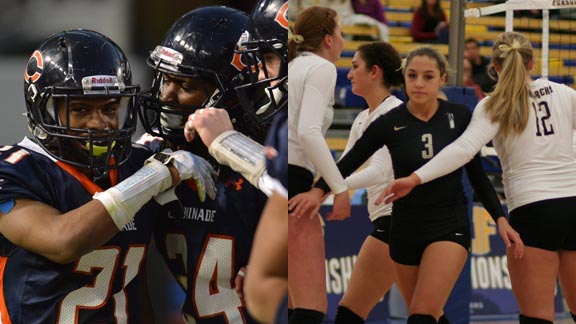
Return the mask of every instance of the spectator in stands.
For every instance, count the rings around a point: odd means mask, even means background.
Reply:
[[[389,29],[384,14],[383,8],[380,4],[382,14],[378,15],[375,7],[376,3],[379,3],[379,0],[368,0],[364,6],[364,10],[368,10],[370,12],[376,11],[374,16],[365,14],[364,12],[357,12],[351,0],[296,0],[290,2],[289,8],[297,8],[296,11],[299,12],[311,6],[329,7],[337,12],[339,16],[341,25],[365,25],[377,27],[379,34],[377,39],[388,42],[389,40]]]
[[[468,38],[465,42],[464,53],[464,57],[469,60],[472,65],[472,77],[475,83],[479,85],[484,93],[491,93],[496,83],[496,79],[491,77],[489,74],[488,68],[490,61],[489,59],[485,57],[480,55],[479,48],[479,43],[476,39],[472,38]]]
[[[462,86],[474,88],[475,93],[476,97],[480,100],[484,97],[484,94],[481,88],[473,79],[473,68],[471,63],[469,59],[464,58],[463,61],[463,75]]]
[[[445,14],[440,5],[440,0],[422,0],[419,8],[414,13],[412,23],[411,32],[414,42],[435,43],[441,43],[448,44],[448,29],[449,25]]]
[[[357,15],[364,15],[368,17],[372,18],[379,24],[375,25],[379,28],[380,40],[388,42],[389,36],[388,22],[386,20],[384,8],[382,5],[381,0],[352,0],[352,4],[354,11]]]
[[[368,161],[365,168],[345,179],[349,189],[367,188],[369,217],[374,227],[373,231],[365,240],[358,255],[348,286],[337,310],[335,324],[351,324],[364,323],[372,309],[391,287],[396,280],[396,276],[389,252],[390,217],[392,210],[392,205],[375,205],[375,201],[379,195],[393,179],[393,174],[390,156],[386,148],[380,148]],[[403,85],[403,77],[401,69],[402,61],[398,53],[390,44],[383,42],[376,42],[361,45],[356,52],[352,61],[352,66],[348,74],[348,78],[352,84],[352,92],[366,100],[369,108],[359,113],[352,126],[346,147],[343,154],[349,151],[371,122],[401,104],[403,102],[390,93],[390,87]]]
[[[310,190],[315,176],[318,172],[327,179],[338,203],[344,207],[328,216],[327,220],[348,218],[350,213],[350,202],[347,185],[337,168],[324,137],[325,133],[332,122],[335,84],[337,76],[335,63],[339,58],[344,45],[337,12],[329,8],[312,6],[299,14],[294,25],[294,33],[289,36],[289,119],[288,130],[289,152],[288,157],[289,189],[289,197]],[[327,308],[327,302],[325,272],[325,251],[320,218],[317,207],[312,217],[288,217],[288,258],[289,294],[294,308],[289,323],[321,323]]]
[[[395,266],[398,286],[409,308],[408,324],[425,323],[436,324],[443,313],[443,308],[456,281],[466,261],[471,241],[467,202],[462,185],[462,168],[442,178],[428,184],[393,205],[390,236],[390,254]],[[337,164],[343,175],[347,176],[359,167],[385,144],[390,153],[395,177],[407,176],[430,159],[458,137],[464,131],[470,120],[471,112],[466,106],[437,99],[438,92],[445,83],[448,67],[445,57],[435,49],[428,47],[421,47],[414,50],[408,55],[404,72],[408,101],[373,121],[346,155]],[[502,207],[477,155],[465,168],[478,197],[498,224],[503,226],[500,230],[507,238],[515,234],[506,221]],[[312,191],[321,191],[316,197],[329,190],[324,180],[320,179]],[[341,208],[336,201],[333,207],[337,209]],[[380,204],[382,198],[378,198],[375,204]]]
[[[572,148],[573,132],[576,128],[576,90],[545,79],[530,80],[530,71],[534,64],[533,50],[528,39],[520,33],[507,32],[500,35],[493,45],[492,63],[500,78],[492,94],[479,103],[475,110],[472,121],[465,133],[453,144],[446,148],[426,165],[392,188],[397,196],[401,196],[419,183],[424,183],[449,172],[462,164],[492,138],[503,166],[504,187],[510,213],[510,223],[520,234],[526,245],[523,258],[514,258],[508,250],[508,266],[513,290],[520,309],[520,323],[553,323],[555,316],[554,300],[557,278],[559,279],[566,302],[576,323],[576,197],[576,162]]]

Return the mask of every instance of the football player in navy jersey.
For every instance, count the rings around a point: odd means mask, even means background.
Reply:
[[[147,159],[151,154],[149,150],[131,144],[136,118],[135,102],[140,88],[131,84],[131,68],[122,50],[108,38],[96,32],[78,29],[53,34],[33,52],[26,66],[24,89],[29,127],[33,136],[13,145],[1,146],[0,154],[0,323],[144,323],[148,321],[145,291],[144,261],[157,205],[149,202],[152,197],[198,172],[201,166],[207,172],[210,167],[186,152],[164,154]]]
[[[265,148],[247,135],[234,130],[226,109],[216,108],[198,111],[190,116],[185,128],[186,137],[192,139],[196,134],[200,136],[212,155],[218,162],[229,166],[244,175],[250,182],[270,196],[260,220],[249,262],[249,270],[246,274],[246,302],[250,313],[262,323],[287,323],[287,157],[287,47],[288,21],[286,16],[288,7],[288,0],[259,0],[251,12],[247,31],[240,41],[240,52],[246,65],[245,70],[248,74],[248,82],[236,87],[241,103],[250,122],[262,129],[267,129],[269,124],[274,120],[268,134]],[[266,150],[268,159],[264,168],[264,154]]]
[[[148,133],[140,140],[155,150],[173,149],[185,149],[210,161],[218,172],[216,181],[217,195],[203,202],[198,199],[194,183],[184,183],[175,189],[175,193],[180,203],[161,216],[155,228],[155,242],[170,270],[187,294],[182,308],[184,321],[196,323],[256,323],[246,311],[241,293],[244,270],[240,270],[247,265],[255,230],[267,198],[239,173],[214,161],[199,136],[188,142],[184,136],[184,125],[189,115],[200,109],[213,106],[226,108],[237,130],[249,134],[262,143],[267,130],[249,123],[235,93],[235,87],[244,81],[244,62],[236,51],[238,42],[247,25],[248,15],[240,11],[225,7],[203,7],[189,12],[176,21],[166,35],[162,43],[151,54],[147,62],[155,69],[155,78],[150,92],[142,97],[141,119]]]
[[[287,109],[287,82],[288,78],[287,67],[287,60],[288,50],[287,46],[288,26],[287,14],[288,6],[287,0],[259,0],[255,5],[250,15],[248,30],[242,36],[240,40],[240,53],[246,66],[247,82],[235,87],[246,116],[251,124],[262,130],[268,129],[273,119]],[[261,144],[250,138],[250,133],[244,134],[234,130],[230,117],[226,109],[211,108],[206,110],[200,110],[189,116],[188,121],[185,126],[185,137],[190,140],[197,134],[209,149],[210,153],[219,163],[224,164],[241,173],[252,183],[268,195],[272,194],[270,179],[265,167],[264,150]]]

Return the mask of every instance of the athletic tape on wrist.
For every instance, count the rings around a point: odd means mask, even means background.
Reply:
[[[210,153],[219,163],[230,166],[234,170],[240,173],[252,184],[258,187],[258,181],[265,170],[265,159],[263,146],[244,135],[234,130],[230,130],[223,133],[214,139],[209,148]]]
[[[143,167],[135,173],[117,185],[103,192],[97,193],[92,197],[102,202],[118,229],[122,230],[126,224],[132,220],[138,210],[154,196],[172,186],[172,179],[171,174],[167,166],[156,160],[149,160]]]

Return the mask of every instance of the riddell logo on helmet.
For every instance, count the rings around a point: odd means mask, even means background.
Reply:
[[[94,87],[118,87],[119,85],[118,79],[116,76],[106,75],[96,75],[92,76],[87,76],[82,79],[82,84],[84,89],[90,89]]]
[[[157,46],[151,55],[151,59],[152,58],[156,61],[161,60],[173,65],[177,65],[182,63],[183,59],[183,55],[177,51],[173,50],[173,49],[161,46]]]
[[[174,52],[170,51],[165,48],[162,48],[162,50],[161,54],[165,56],[170,58],[174,58],[175,54]]]
[[[115,82],[115,78],[110,76],[108,77],[92,77],[91,81],[93,85],[105,85],[114,84]]]

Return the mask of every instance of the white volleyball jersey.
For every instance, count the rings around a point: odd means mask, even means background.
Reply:
[[[385,204],[375,205],[375,201],[388,185],[394,178],[391,159],[387,148],[384,146],[373,154],[371,158],[364,163],[364,168],[344,179],[349,189],[356,189],[366,187],[368,198],[368,208],[370,220],[373,221],[381,216],[390,215],[392,211],[392,204]],[[350,131],[348,141],[343,154],[345,154],[353,147],[357,140],[361,137],[365,130],[375,119],[402,104],[402,101],[395,96],[391,95],[382,102],[371,114],[368,108],[360,112],[354,121]]]
[[[308,169],[315,175],[318,171],[325,179],[334,193],[339,193],[348,189],[337,167],[324,137],[332,122],[333,116],[334,93],[337,74],[334,64],[315,54],[308,52],[303,52],[289,63],[289,72],[290,80],[288,84],[289,89],[288,114],[289,112],[288,130],[289,153],[288,158],[288,163]]]
[[[557,198],[576,196],[576,162],[573,149],[573,132],[576,128],[576,91],[564,85],[542,79],[538,79],[530,83],[531,94],[529,119],[526,128],[522,133],[510,135],[505,138],[497,134],[500,125],[491,123],[485,111],[486,98],[477,105],[470,124],[461,137],[451,145],[447,147],[431,161],[416,172],[425,183],[454,169],[476,153],[484,145],[494,137],[494,146],[502,164],[504,189],[509,210],[534,202]]]

